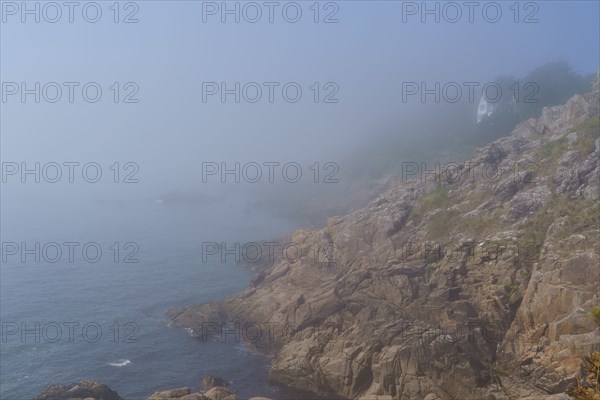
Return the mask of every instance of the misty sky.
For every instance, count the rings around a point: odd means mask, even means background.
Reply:
[[[537,23],[515,23],[509,2],[501,2],[503,15],[499,23],[487,23],[476,9],[473,23],[469,23],[466,14],[457,23],[420,21],[420,13],[402,22],[402,1],[338,1],[337,24],[314,23],[310,2],[300,2],[304,14],[298,23],[287,23],[276,9],[274,23],[267,23],[265,14],[259,23],[221,23],[217,14],[202,21],[202,1],[140,1],[135,24],[114,23],[108,8],[113,2],[101,2],[104,17],[96,24],[85,22],[76,10],[74,23],[67,23],[65,15],[59,23],[20,23],[20,15],[3,15],[1,34],[1,82],[98,82],[104,90],[102,101],[95,104],[84,103],[78,90],[73,105],[63,99],[56,104],[27,102],[22,104],[15,95],[2,104],[1,151],[2,161],[29,162],[95,161],[107,166],[116,161],[138,163],[140,183],[133,189],[120,187],[114,194],[101,185],[87,188],[98,196],[155,195],[200,184],[202,161],[277,161],[320,162],[335,161],[341,154],[392,125],[401,134],[418,136],[418,132],[402,132],[402,122],[420,106],[417,102],[401,103],[402,82],[492,81],[497,75],[508,74],[520,77],[542,63],[562,58],[570,62],[577,72],[589,74],[599,67],[599,3],[595,1],[538,1]],[[217,95],[202,103],[202,82],[299,82],[304,91],[302,100],[293,104],[283,101],[278,91],[274,103],[220,102]],[[108,87],[114,82],[135,82],[139,87],[138,104],[112,103]],[[309,86],[313,83],[336,82],[338,104],[313,103]],[[12,190],[38,190],[17,185],[4,185]],[[521,9],[520,20],[532,10]]]

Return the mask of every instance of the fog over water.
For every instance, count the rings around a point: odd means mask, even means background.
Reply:
[[[427,2],[435,14],[427,13],[425,3],[394,1],[279,2],[272,7],[263,2],[153,1],[78,3],[73,9],[61,3],[1,1],[0,40],[0,154],[2,169],[0,204],[2,259],[0,274],[0,318],[2,323],[0,397],[10,400],[29,399],[51,384],[91,379],[101,380],[127,398],[144,399],[155,390],[183,386],[199,389],[202,375],[210,373],[227,377],[241,396],[285,394],[267,383],[269,360],[244,348],[195,341],[185,332],[170,328],[164,314],[170,308],[218,300],[245,289],[254,273],[231,258],[202,260],[207,243],[244,243],[282,238],[299,227],[318,226],[329,216],[345,213],[368,200],[368,184],[398,173],[401,161],[462,160],[477,146],[493,139],[476,135],[477,110],[483,87],[501,76],[513,76],[522,96],[532,93],[523,85],[529,73],[544,64],[564,61],[585,83],[600,65],[600,5],[597,1],[481,2],[472,10],[462,2]],[[28,328],[71,322],[100,324],[104,332],[101,341],[67,340],[67,329],[57,342],[33,335],[21,336],[22,322]],[[112,340],[114,322],[136,326],[135,344]]]

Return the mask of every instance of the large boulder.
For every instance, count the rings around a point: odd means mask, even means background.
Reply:
[[[205,391],[212,389],[214,387],[228,387],[229,383],[224,379],[216,376],[208,375],[203,378],[203,386]]]
[[[33,400],[124,400],[117,393],[104,384],[96,381],[87,380],[65,386],[66,385],[55,385],[50,387],[43,391],[40,395],[36,396]]]
[[[239,397],[226,387],[222,387],[216,386],[205,392],[204,395],[207,399],[212,400],[239,400]]]
[[[175,389],[161,391],[157,391],[147,399],[150,400],[209,400],[201,393],[192,393],[191,388],[179,388]]]

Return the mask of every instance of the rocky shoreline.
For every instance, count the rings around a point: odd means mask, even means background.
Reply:
[[[167,312],[173,326],[188,329],[195,337],[225,336],[234,328],[251,347],[273,356],[269,379],[284,386],[334,398],[370,400],[449,400],[570,399],[564,392],[582,375],[581,358],[600,348],[600,328],[589,312],[599,306],[600,258],[600,180],[599,95],[598,91],[573,97],[564,105],[544,109],[541,117],[523,122],[509,135],[481,148],[473,159],[404,182],[382,194],[365,207],[343,217],[330,218],[323,229],[295,231],[290,240],[303,251],[293,262],[280,256],[258,273],[247,290],[222,302],[191,306]],[[98,382],[88,381],[73,385],[52,387],[34,400],[92,399],[122,400],[117,394]],[[154,393],[148,400],[238,400],[237,395],[215,381],[206,383],[204,392],[193,393],[186,388]]]
[[[255,347],[274,356],[269,379],[292,388],[345,398],[376,399],[474,399],[566,399],[565,391],[580,375],[581,358],[599,347],[600,329],[589,313],[600,301],[597,290],[600,264],[598,214],[599,187],[598,90],[584,95],[576,95],[564,105],[544,109],[541,117],[520,123],[511,134],[480,149],[473,160],[453,165],[427,177],[409,180],[382,194],[364,208],[343,217],[330,218],[323,229],[295,231],[291,241],[302,249],[302,256],[293,262],[281,257],[257,276],[247,290],[220,303],[191,306],[168,312],[174,326],[190,329],[194,336],[221,335],[225,329],[259,329],[263,334],[248,341]],[[310,250],[326,245],[335,251],[316,255]]]
[[[48,388],[42,393],[32,400],[125,400],[118,393],[112,390],[102,383],[89,380],[88,380],[66,386],[62,385],[56,385]],[[188,387],[161,391],[157,391],[148,398],[148,400],[239,400],[239,397],[228,388],[228,384],[223,378],[212,376],[207,376],[203,378],[204,392],[194,392]],[[270,400],[270,399],[262,397],[254,397],[247,400]]]

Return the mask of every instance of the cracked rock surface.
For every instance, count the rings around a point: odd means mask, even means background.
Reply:
[[[323,395],[366,399],[465,399],[565,399],[564,391],[580,372],[581,357],[598,347],[600,330],[589,316],[590,307],[599,305],[599,181],[598,91],[575,96],[562,106],[546,108],[539,119],[531,119],[518,125],[510,136],[499,139],[478,151],[473,159],[460,165],[450,180],[440,176],[404,182],[387,191],[366,206],[350,214],[329,219],[326,226],[317,230],[302,230],[292,233],[292,242],[303,250],[294,262],[279,256],[246,291],[222,302],[191,306],[168,312],[175,326],[188,328],[199,337],[208,323],[252,324],[262,328],[262,335],[251,340],[254,347],[273,356],[270,378],[277,383]],[[493,165],[493,176],[481,172]]]

